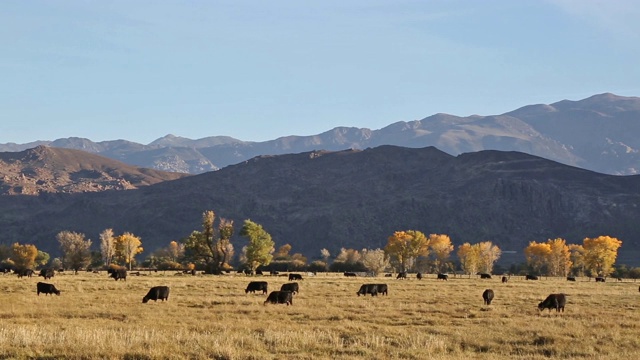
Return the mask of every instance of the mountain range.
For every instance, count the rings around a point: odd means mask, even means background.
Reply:
[[[68,230],[83,233],[97,245],[98,233],[107,228],[113,228],[116,234],[131,232],[141,237],[146,255],[201,228],[201,216],[204,211],[213,210],[217,215],[234,221],[236,232],[233,241],[238,252],[246,242],[237,235],[245,218],[261,224],[272,236],[277,245],[292,244],[292,252],[300,252],[311,258],[318,257],[323,247],[335,254],[343,247],[359,249],[383,247],[393,231],[411,229],[427,233],[442,233],[450,235],[454,244],[491,240],[504,250],[502,262],[519,262],[524,260],[522,252],[529,242],[561,237],[572,243],[581,243],[583,238],[610,235],[623,240],[618,262],[640,266],[640,176],[616,176],[598,173],[520,152],[486,150],[453,156],[433,147],[413,148],[384,145],[363,150],[315,151],[283,155],[263,155],[219,170],[125,190],[111,189],[92,192],[68,192],[43,191],[37,195],[0,195],[0,243],[28,242],[55,256],[59,252],[55,237],[58,232]],[[42,147],[30,159],[49,158],[61,149]]]
[[[40,145],[81,150],[94,153],[133,165],[165,171],[199,174],[242,162],[261,155],[274,155],[322,150],[364,149],[387,145],[417,148],[433,146],[451,155],[487,150],[518,151],[605,174],[631,175],[640,173],[640,115],[640,98],[617,96],[606,92],[578,101],[563,100],[549,105],[529,105],[501,115],[460,117],[446,114],[436,114],[420,120],[394,123],[378,130],[364,128],[340,127],[313,136],[287,136],[264,142],[244,141],[224,136],[212,136],[195,140],[169,135],[145,145],[125,140],[95,142],[81,138],[69,138],[20,144],[0,144],[0,151],[17,152]]]

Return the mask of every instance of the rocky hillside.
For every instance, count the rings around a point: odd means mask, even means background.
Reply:
[[[247,142],[223,136],[214,136],[195,140],[169,135],[146,145],[120,140],[95,143],[87,139],[72,138],[26,144],[0,144],[0,151],[18,151],[44,143],[54,147],[72,148],[92,152],[134,165],[168,171],[202,173],[245,161],[256,156],[306,152],[316,150],[364,149],[384,145],[393,145],[416,148],[434,146],[451,155],[487,150],[517,151],[607,174],[631,175],[640,173],[640,104],[640,97],[622,97],[611,94],[601,94],[579,101],[564,100],[551,104],[530,105],[501,115],[460,117],[446,114],[437,114],[417,121],[399,122],[377,130],[343,127],[333,129],[321,134],[309,136],[287,136],[264,142]]]
[[[202,211],[214,210],[218,216],[233,219],[238,230],[245,218],[256,221],[271,233],[278,246],[289,242],[295,251],[317,258],[320,249],[327,248],[334,254],[342,247],[375,248],[384,246],[389,235],[400,229],[414,229],[429,233],[447,233],[456,244],[492,240],[503,249],[516,252],[503,255],[504,262],[523,260],[522,250],[531,240],[542,241],[560,236],[572,243],[580,243],[584,237],[608,235],[623,239],[620,261],[632,265],[639,265],[640,253],[640,176],[618,176],[604,175],[518,152],[484,151],[452,156],[435,148],[407,148],[392,146],[383,146],[375,148],[334,152],[319,151],[277,156],[261,156],[217,171],[164,182],[134,190],[75,194],[48,194],[41,196],[0,196],[0,242],[9,243],[26,239],[51,252],[56,253],[55,234],[63,229],[81,232],[96,240],[100,231],[111,227],[118,233],[129,231],[142,237],[145,255],[200,228]],[[237,251],[243,244],[243,239],[236,237]]]
[[[8,152],[0,153],[0,195],[36,195],[44,193],[72,193],[95,192],[110,190],[124,190],[133,189],[187,176],[186,174],[165,172],[151,169],[140,168],[79,150],[46,147],[41,145],[34,148],[20,152]]]

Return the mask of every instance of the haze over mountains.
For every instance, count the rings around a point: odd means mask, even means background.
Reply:
[[[530,105],[501,115],[460,117],[446,114],[436,114],[421,120],[395,123],[378,130],[348,127],[335,128],[321,134],[310,136],[287,136],[265,142],[250,142],[223,136],[215,136],[194,140],[168,135],[147,145],[121,140],[96,142],[80,138],[68,138],[51,141],[38,141],[26,144],[0,144],[0,151],[20,151],[40,145],[76,149],[95,153],[130,164],[159,170],[197,174],[239,163],[260,155],[272,155],[321,150],[363,149],[383,145],[394,145],[417,148],[433,146],[451,155],[484,150],[518,151],[605,174],[627,175],[640,174],[640,97],[623,97],[605,93],[577,101],[564,100],[548,105]]]

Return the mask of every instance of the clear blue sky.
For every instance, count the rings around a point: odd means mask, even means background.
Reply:
[[[581,99],[604,91],[626,96],[640,96],[640,1],[591,0],[411,1],[396,0],[312,1],[40,1],[7,0],[0,2],[0,143],[22,143],[76,136],[96,141],[125,139],[146,144],[169,133],[193,139],[223,134],[244,140],[261,141],[288,135],[312,135],[341,125],[377,129],[397,121],[411,121],[442,112],[461,116],[499,114],[530,104]]]

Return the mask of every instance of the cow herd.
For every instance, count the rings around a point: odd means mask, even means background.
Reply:
[[[295,282],[282,284],[280,290],[270,292],[264,303],[293,305],[293,295],[299,294],[299,284]],[[551,294],[544,300],[538,304],[538,308],[541,312],[546,309],[554,309],[558,312],[563,312],[566,304],[566,294]],[[356,294],[366,296],[388,295],[388,284],[362,284]],[[168,300],[170,290],[168,286],[153,286],[143,298],[141,302],[146,303],[150,300]],[[245,294],[260,292],[264,295],[268,293],[268,281],[250,281],[245,290]],[[36,288],[38,297],[41,293],[47,295],[60,295],[61,291],[52,284],[38,281]],[[121,279],[126,281],[127,273],[126,269],[108,269],[108,275],[116,281]],[[486,289],[482,294],[484,305],[490,305],[495,295],[493,289]],[[42,269],[38,275],[50,280],[55,274],[54,269]],[[16,272],[19,277],[30,277],[35,273],[31,270]],[[288,276],[289,281],[298,280],[303,280],[302,275],[293,273]],[[437,280],[448,281],[448,275],[438,273]],[[407,279],[407,272],[400,272],[396,279]],[[525,280],[538,280],[538,276],[526,275]],[[481,279],[491,279],[491,274],[479,274]],[[358,276],[354,273],[345,272],[343,276],[352,277]],[[504,275],[501,279],[502,283],[507,283],[509,278]],[[604,278],[596,277],[595,282],[604,282]],[[576,281],[575,277],[567,277],[567,281]],[[417,279],[422,279],[422,274],[418,274]]]

